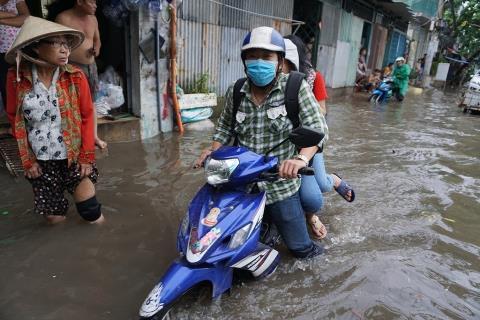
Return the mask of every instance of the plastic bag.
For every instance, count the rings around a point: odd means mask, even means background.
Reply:
[[[104,116],[109,114],[110,108],[107,102],[105,97],[103,97],[95,101],[95,107],[97,115],[101,115]]]
[[[96,109],[98,114],[103,115],[107,115],[110,110],[120,107],[125,103],[122,87],[112,84],[101,81],[99,83],[99,89],[96,95],[95,104]]]
[[[122,86],[123,82],[122,78],[120,76],[115,70],[112,66],[108,66],[103,73],[99,75],[99,81],[101,81],[108,84],[113,84],[118,86]]]

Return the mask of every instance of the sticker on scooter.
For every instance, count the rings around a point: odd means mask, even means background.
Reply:
[[[190,248],[191,246],[191,251],[193,254],[197,254],[201,253],[207,249],[219,236],[221,231],[219,228],[213,228],[199,240],[196,240],[196,237],[191,237],[191,241]],[[196,229],[195,232],[196,234]]]
[[[215,226],[216,225],[218,221],[217,218],[220,213],[220,209],[216,207],[215,207],[213,208],[212,208],[206,217],[207,218],[202,219],[201,223],[206,226],[211,227]]]

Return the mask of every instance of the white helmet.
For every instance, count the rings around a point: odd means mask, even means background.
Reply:
[[[405,58],[403,57],[397,57],[395,61],[396,62],[402,61],[400,62],[405,62]]]
[[[296,45],[289,39],[284,39],[285,43],[285,59],[292,63],[295,67],[297,72],[299,69],[299,57]]]
[[[279,52],[283,54],[285,53],[285,44],[283,38],[279,32],[270,27],[266,27],[264,26],[255,28],[245,36],[241,50],[243,52],[249,49],[256,48],[263,49],[271,51]]]

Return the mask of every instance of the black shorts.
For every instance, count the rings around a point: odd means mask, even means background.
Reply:
[[[65,215],[69,207],[69,203],[64,194],[66,190],[72,195],[81,181],[80,174],[80,170],[75,162],[69,168],[66,160],[49,160],[47,161],[37,160],[42,170],[42,175],[35,179],[26,179],[32,184],[34,196],[34,210],[36,214],[53,215]],[[92,173],[87,177],[95,184],[97,181],[98,175],[98,171],[94,163]]]

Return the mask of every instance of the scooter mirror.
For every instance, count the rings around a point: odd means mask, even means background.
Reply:
[[[303,148],[315,146],[319,144],[324,137],[323,133],[316,129],[304,126],[300,126],[293,130],[289,135],[289,140],[299,148]]]

